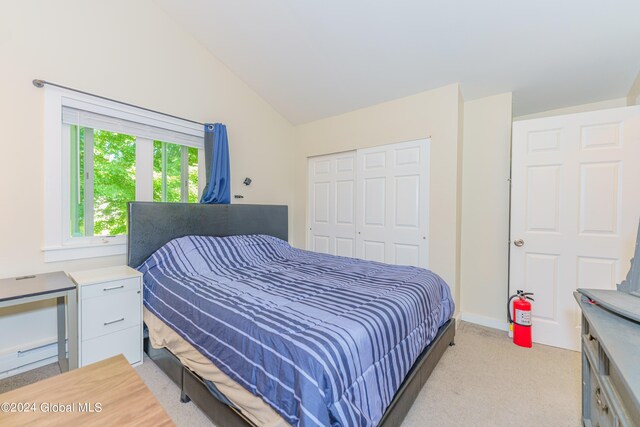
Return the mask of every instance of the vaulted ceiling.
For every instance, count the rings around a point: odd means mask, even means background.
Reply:
[[[418,0],[155,0],[157,4],[282,114],[294,124],[304,123],[453,83],[460,82],[464,98],[468,100],[509,91],[514,93],[514,116],[557,108],[625,96],[640,68],[640,0],[452,0],[448,1]]]

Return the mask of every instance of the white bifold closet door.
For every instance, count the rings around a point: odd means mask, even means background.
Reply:
[[[428,267],[429,181],[429,140],[421,140],[357,150],[356,226],[356,257],[393,264]]]
[[[355,257],[355,176],[356,156],[355,151],[309,158],[309,237],[307,241],[307,249],[317,252],[327,253],[340,256]]]
[[[370,148],[349,152],[309,158],[309,230],[308,249],[337,255],[348,256],[393,264],[417,266],[427,268],[429,261],[428,245],[429,209],[429,157],[430,141],[426,139]]]

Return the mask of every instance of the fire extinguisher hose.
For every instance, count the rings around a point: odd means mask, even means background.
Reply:
[[[511,314],[511,303],[514,298],[521,297],[525,299],[527,299],[531,301],[535,301],[534,299],[529,296],[534,294],[533,293],[523,292],[525,291],[518,290],[516,294],[512,295],[508,300],[507,307],[508,319],[510,324],[517,324],[521,326],[531,326],[529,325],[521,325],[515,322],[512,317]]]
[[[511,301],[515,298],[520,296],[517,294],[513,295],[508,299],[507,307],[508,319],[508,320],[510,324],[513,324],[514,322],[511,315]]]

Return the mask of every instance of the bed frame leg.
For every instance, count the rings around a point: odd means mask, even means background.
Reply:
[[[449,346],[455,346],[455,342],[453,339],[449,344]]]
[[[181,391],[180,400],[183,403],[187,403],[191,401],[191,399],[183,392],[185,391]]]

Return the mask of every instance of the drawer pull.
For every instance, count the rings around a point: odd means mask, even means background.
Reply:
[[[105,326],[116,323],[126,320],[125,319],[124,317],[116,320],[115,320],[107,322],[104,322],[104,326]]]
[[[121,289],[124,288],[124,285],[119,285],[121,286],[116,286],[105,288],[104,287],[103,291],[109,291],[117,289]]]

